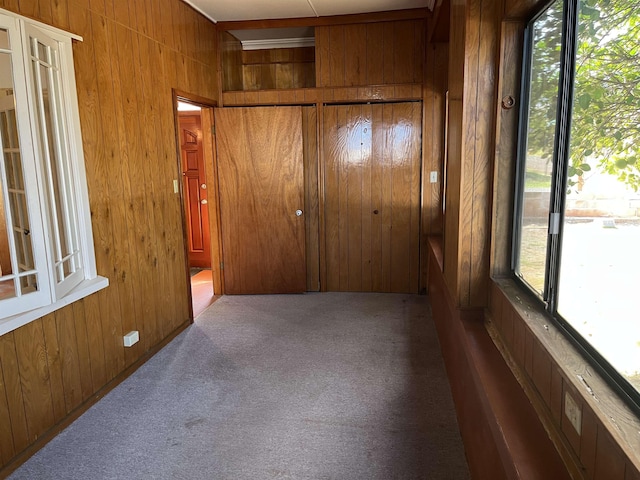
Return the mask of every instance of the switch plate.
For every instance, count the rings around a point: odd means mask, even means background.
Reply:
[[[139,331],[132,331],[124,335],[124,346],[126,347],[130,347],[132,346],[139,341]]]
[[[438,179],[438,172],[436,171],[431,171],[430,174],[430,183],[437,183]]]
[[[179,193],[179,187],[178,180],[176,179],[173,180],[173,185],[174,193]]]
[[[564,408],[566,417],[579,435],[581,434],[581,423],[582,419],[581,410],[579,406],[568,392],[565,392],[565,397]]]

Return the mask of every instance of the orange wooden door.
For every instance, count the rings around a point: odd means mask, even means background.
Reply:
[[[395,103],[383,104],[326,106],[324,110],[323,132],[325,159],[325,219],[327,286],[328,291],[358,291],[418,293],[419,282],[420,188],[421,160],[421,103]]]
[[[302,127],[302,107],[248,107],[244,108],[216,108],[216,141],[218,152],[218,166],[225,293],[232,294],[296,293],[306,291],[305,239],[304,198]]]
[[[185,198],[185,211],[187,226],[189,265],[193,267],[207,268],[211,266],[209,221],[208,216],[208,201],[202,141],[201,119],[199,114],[184,114],[180,113],[179,120],[183,182],[183,186]]]

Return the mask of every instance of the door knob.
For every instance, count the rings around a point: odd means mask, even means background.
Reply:
[[[201,202],[201,204],[205,205],[209,203],[208,202],[207,199],[202,199]]]
[[[302,216],[303,212],[302,210],[298,209],[298,211],[297,209],[295,213],[298,217]]]

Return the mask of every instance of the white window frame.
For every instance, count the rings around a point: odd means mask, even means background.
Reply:
[[[34,258],[39,280],[39,291],[0,301],[0,335],[4,334],[108,286],[108,279],[97,275],[86,174],[82,144],[72,47],[72,40],[81,41],[81,37],[0,9],[0,27],[7,30],[10,36],[16,113],[20,136],[20,148],[24,172],[25,188],[28,192],[29,210]],[[74,273],[59,283],[55,274],[57,255],[54,240],[54,229],[50,213],[49,184],[46,178],[48,152],[41,132],[40,105],[37,95],[32,63],[31,46],[32,38],[47,45],[55,52],[59,68],[58,78],[59,92],[56,128],[61,140],[57,151],[66,159],[67,173],[66,178],[71,185],[71,195],[67,198],[76,206],[72,211],[72,228],[76,233],[80,251],[78,267]],[[4,204],[8,212],[9,208],[5,193]],[[0,168],[4,168],[4,159],[0,159]]]

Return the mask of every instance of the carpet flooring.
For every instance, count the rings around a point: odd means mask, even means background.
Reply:
[[[427,297],[389,294],[324,293],[320,294],[260,296],[224,296],[213,304],[185,331],[14,472],[10,479],[93,479],[320,479],[397,479],[462,480],[470,478]]]

